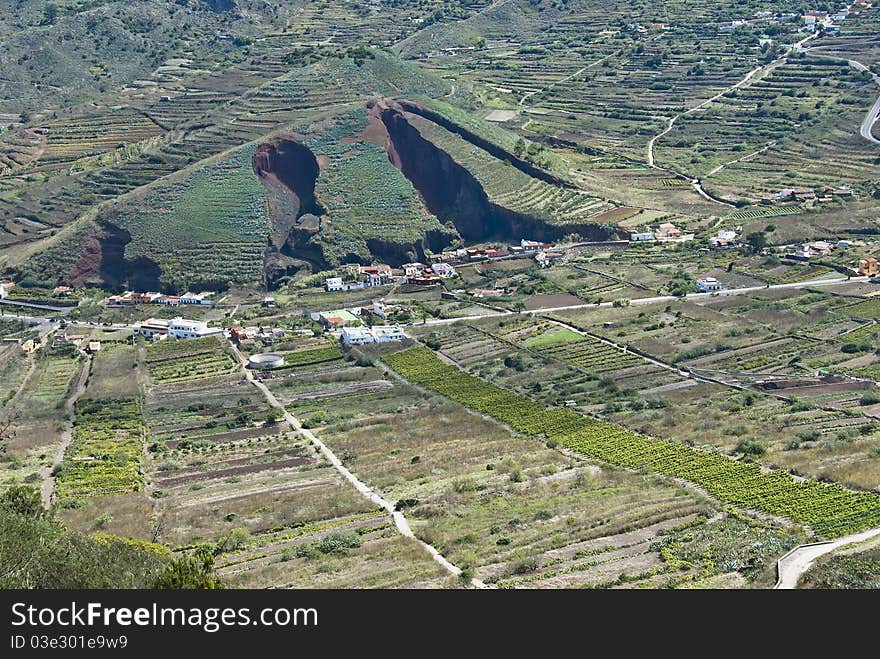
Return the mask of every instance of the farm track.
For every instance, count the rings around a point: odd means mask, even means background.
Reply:
[[[454,576],[461,577],[462,570],[450,562],[434,547],[416,537],[404,515],[395,509],[395,505],[359,479],[343,465],[340,459],[322,442],[310,430],[303,427],[299,420],[289,413],[264,383],[254,378],[253,374],[246,366],[247,360],[234,345],[232,348],[239,360],[248,381],[261,391],[266,399],[273,408],[281,410],[284,418],[296,432],[313,443],[343,477],[348,482],[356,488],[358,492],[375,504],[386,510],[392,517],[398,531],[405,537],[416,540],[432,557],[438,563]],[[489,588],[480,580],[474,578],[470,582],[475,588]]]
[[[75,418],[75,405],[78,399],[84,393],[90,372],[92,363],[91,356],[87,356],[82,367],[76,384],[71,394],[64,403],[64,409],[68,419],[65,423],[65,427],[60,445],[54,456],[52,464],[44,466],[40,472],[42,477],[41,492],[44,506],[48,508],[51,504],[55,483],[55,478],[52,474],[53,467],[62,461],[66,450],[72,441]]]
[[[698,111],[718,100],[726,94],[750,83],[758,74],[770,71],[784,63],[792,52],[800,52],[804,43],[815,37],[817,33],[812,33],[795,44],[781,56],[769,63],[760,66],[748,72],[745,77],[738,82],[695,106],[668,119],[667,127],[649,140],[647,148],[647,163],[649,167],[671,173],[690,180],[694,190],[704,198],[710,201],[732,207],[733,205],[709,194],[703,189],[698,178],[692,178],[682,173],[667,169],[656,164],[654,153],[655,143],[673,130],[677,121],[682,117]]]

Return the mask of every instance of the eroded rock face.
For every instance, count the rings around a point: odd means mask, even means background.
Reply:
[[[253,171],[262,179],[267,191],[267,210],[272,227],[264,254],[264,279],[268,288],[274,289],[303,269],[323,269],[327,266],[321,251],[310,243],[310,239],[321,230],[321,217],[325,212],[315,196],[315,187],[320,169],[315,155],[292,137],[279,137],[258,147],[253,159]]]
[[[128,288],[138,290],[162,290],[162,285],[160,281],[161,269],[157,263],[148,257],[129,259],[125,258],[125,248],[131,240],[130,233],[126,230],[111,224],[105,224],[102,230],[88,239],[79,258],[64,280],[64,284],[73,286],[98,285],[113,289]]]
[[[492,203],[475,177],[445,152],[423,137],[407,118],[407,112],[413,111],[461,135],[470,142],[511,163],[530,175],[555,185],[569,185],[470,133],[451,124],[447,121],[413,103],[403,101],[375,103],[371,110],[380,117],[388,132],[389,140],[387,148],[391,161],[408,178],[419,193],[428,209],[442,221],[451,221],[465,240],[476,242],[491,240],[517,241],[523,237],[551,242],[561,240],[565,234],[576,232],[589,239],[605,240],[609,238],[608,231],[595,223],[569,224],[564,227]]]
[[[608,239],[608,230],[595,223],[559,225],[492,203],[477,179],[451,156],[423,136],[411,121],[414,113],[435,122],[524,172],[553,185],[565,186],[569,184],[504,151],[417,104],[406,101],[381,100],[368,103],[366,109],[372,119],[361,134],[341,138],[340,142],[366,140],[384,148],[390,161],[412,184],[427,209],[443,223],[453,225],[455,232],[429,231],[415,242],[399,243],[393,240],[365,237],[371,256],[393,265],[416,259],[423,260],[426,248],[436,253],[447,246],[457,233],[467,242],[482,242],[491,240],[516,241],[523,237],[547,241],[558,241],[567,233],[577,232],[589,239]],[[272,227],[264,257],[264,273],[267,286],[272,289],[302,269],[325,269],[329,267],[319,241],[333,241],[332,228],[325,209],[315,191],[321,170],[329,164],[329,156],[314,153],[300,141],[300,135],[291,134],[278,137],[258,147],[253,160],[254,171],[267,188],[267,206]],[[351,254],[347,257],[353,261],[364,260],[364,255]]]

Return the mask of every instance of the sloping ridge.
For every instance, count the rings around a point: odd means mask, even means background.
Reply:
[[[370,111],[380,117],[388,133],[387,151],[392,162],[410,181],[419,193],[428,210],[444,222],[451,221],[464,240],[476,242],[494,239],[517,241],[521,238],[546,241],[558,241],[568,234],[577,233],[590,240],[606,240],[612,237],[613,231],[595,222],[554,224],[541,218],[512,210],[491,202],[479,181],[450,155],[425,138],[407,119],[405,113],[407,107],[421,107],[409,102],[383,102],[372,104]],[[455,132],[501,160],[516,161],[514,156],[463,129],[457,128]],[[563,181],[520,160],[524,172],[552,185],[573,187]]]

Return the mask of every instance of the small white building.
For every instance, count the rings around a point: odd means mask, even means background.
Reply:
[[[437,275],[442,278],[448,278],[455,277],[457,273],[454,268],[450,265],[446,263],[436,263],[431,266],[431,270]]]
[[[722,285],[715,277],[707,277],[697,281],[697,285],[700,292],[714,292],[722,290]]]
[[[344,343],[348,345],[361,345],[377,343],[383,343],[403,340],[407,337],[399,325],[392,325],[390,326],[375,326],[371,328],[359,327],[348,327],[344,328],[341,336]]]
[[[194,293],[190,292],[187,292],[180,296],[179,301],[180,304],[189,304],[212,305],[215,303],[207,298],[213,294],[213,292]]]
[[[209,328],[206,321],[190,320],[180,317],[176,317],[168,322],[168,335],[181,339],[198,338],[222,334],[223,330],[220,328]]]
[[[408,263],[402,265],[402,267],[405,277],[409,278],[412,277],[417,277],[421,275],[425,272],[426,268],[425,264],[417,263]]]
[[[359,290],[365,288],[365,281],[360,281],[350,282],[348,283],[344,282],[342,277],[333,277],[325,279],[325,287],[328,292],[336,292],[354,290]]]
[[[642,233],[635,233],[631,234],[630,240],[633,242],[648,242],[656,240],[652,232],[644,232]]]

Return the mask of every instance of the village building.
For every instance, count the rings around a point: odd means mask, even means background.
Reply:
[[[195,293],[187,292],[179,297],[179,304],[186,304],[213,305],[216,304],[207,298],[215,294],[212,292]]]
[[[635,233],[631,234],[630,239],[633,242],[651,242],[655,240],[654,234],[651,232],[642,232],[640,233]]]
[[[364,281],[344,282],[342,277],[333,277],[325,279],[325,287],[328,292],[336,292],[354,290],[359,290],[365,287]]]
[[[681,230],[671,223],[663,223],[660,224],[656,233],[656,237],[659,239],[667,239],[680,237],[682,233]]]
[[[137,335],[152,339],[158,336],[166,336],[168,333],[168,320],[151,318],[144,321],[137,327],[136,332]]]
[[[175,317],[168,322],[168,334],[173,337],[183,339],[200,338],[222,334],[223,330],[220,328],[210,328],[206,321],[191,320],[180,317]]]
[[[450,265],[446,263],[436,263],[431,265],[431,269],[438,277],[443,278],[448,278],[455,277],[457,273],[455,269]]]
[[[324,311],[311,314],[311,318],[322,325],[325,330],[360,325],[361,321],[352,311],[344,309],[338,310]]]
[[[880,261],[872,257],[868,257],[859,261],[858,269],[859,275],[872,277],[880,274]]]
[[[403,271],[404,276],[408,278],[418,276],[424,273],[426,269],[426,265],[419,263],[406,263],[401,266]]]
[[[697,285],[700,292],[716,292],[722,290],[722,285],[715,277],[707,277],[697,281]]]
[[[361,345],[377,343],[384,343],[403,340],[407,337],[399,325],[393,325],[391,326],[375,326],[371,328],[357,327],[348,327],[343,330],[341,337],[344,343],[348,345]]]
[[[738,242],[737,239],[737,235],[736,231],[730,230],[719,230],[716,235],[717,236],[710,237],[709,241],[711,246],[718,248],[727,248],[736,246]]]
[[[10,282],[4,282],[0,284],[0,300],[4,299],[8,296],[10,288],[14,287],[14,283]]]

